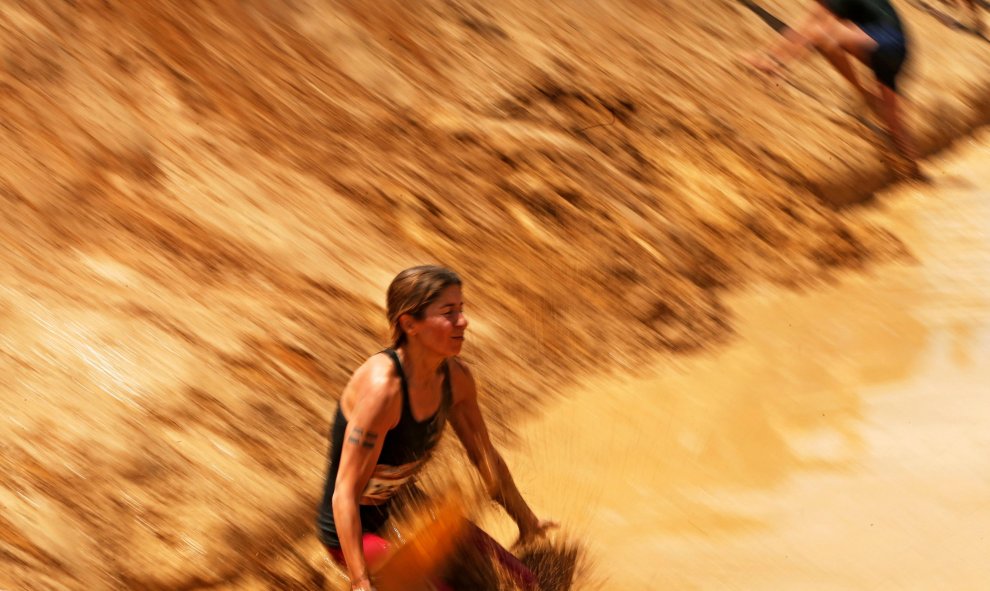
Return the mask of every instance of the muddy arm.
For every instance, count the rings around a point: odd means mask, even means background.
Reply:
[[[332,499],[332,507],[341,547],[353,589],[371,589],[368,566],[364,556],[362,540],[362,527],[359,510],[360,497],[372,474],[380,454],[386,432],[394,426],[401,411],[401,399],[388,383],[387,369],[379,367],[377,371],[370,371],[368,376],[356,376],[355,387],[359,393],[354,407],[350,413],[342,447],[340,464]]]
[[[488,430],[478,405],[476,382],[465,364],[455,360],[452,365],[451,377],[455,397],[451,415],[451,422],[471,461],[478,471],[490,496],[500,504],[518,525],[521,539],[529,538],[541,529],[541,523],[523,498],[516,485],[506,464],[491,442]]]

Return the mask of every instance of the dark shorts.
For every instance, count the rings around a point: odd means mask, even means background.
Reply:
[[[860,28],[876,42],[877,46],[870,57],[870,67],[873,71],[878,81],[893,90],[897,92],[897,78],[907,58],[907,43],[903,32],[896,27],[888,25],[868,25]]]

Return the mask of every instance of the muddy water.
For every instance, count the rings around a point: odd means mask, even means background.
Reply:
[[[935,185],[890,191],[860,215],[876,216],[907,241],[917,261],[875,268],[802,293],[764,286],[734,300],[738,332],[731,343],[710,353],[677,362],[659,361],[636,378],[602,376],[589,381],[524,431],[525,445],[508,455],[520,484],[541,512],[559,517],[566,531],[591,541],[592,579],[608,588],[675,589],[979,589],[990,579],[990,315],[990,132],[929,165]]]

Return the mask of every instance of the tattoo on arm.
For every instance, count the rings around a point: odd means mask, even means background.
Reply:
[[[377,433],[354,427],[351,431],[351,433],[346,442],[369,449],[373,448],[375,445],[379,436]]]

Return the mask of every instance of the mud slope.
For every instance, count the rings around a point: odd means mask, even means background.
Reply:
[[[455,266],[468,280],[473,339],[467,354],[479,368],[500,439],[505,416],[528,411],[586,368],[629,370],[659,351],[685,351],[716,341],[732,329],[719,294],[756,278],[812,286],[838,267],[857,267],[906,252],[888,231],[822,204],[848,201],[886,178],[876,139],[850,114],[854,101],[817,59],[797,67],[788,83],[763,80],[740,66],[737,57],[773,33],[737,2],[639,1],[529,3],[409,2],[45,2],[7,3],[0,14],[2,140],[0,144],[0,394],[3,398],[0,486],[0,586],[19,589],[192,588],[235,577],[308,528],[321,475],[330,408],[347,370],[382,343],[381,296],[389,278],[402,266],[432,260]],[[986,114],[987,45],[908,6],[906,13],[921,46],[908,89],[926,146],[934,146]],[[791,18],[784,2],[767,6]]]

